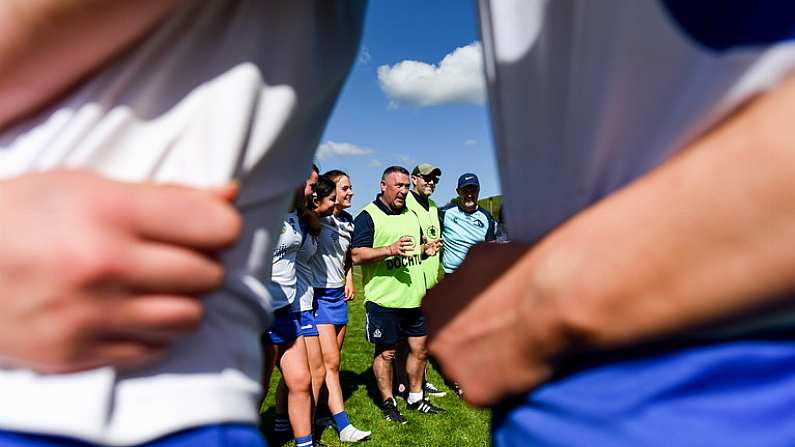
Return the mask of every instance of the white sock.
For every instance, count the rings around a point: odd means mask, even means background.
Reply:
[[[413,404],[423,399],[423,394],[420,390],[420,392],[409,392],[408,398],[407,401],[409,404]]]

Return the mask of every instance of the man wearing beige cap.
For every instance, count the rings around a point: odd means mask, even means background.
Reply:
[[[428,242],[436,244],[436,254],[423,259],[422,263],[425,279],[426,290],[430,289],[440,280],[444,273],[441,267],[439,250],[441,250],[441,228],[438,205],[430,197],[435,190],[442,173],[441,169],[428,163],[420,163],[412,171],[411,179],[412,183],[412,189],[406,197],[406,205],[408,209],[414,212],[419,221],[423,236]],[[423,386],[424,393],[435,397],[443,397],[447,394],[431,383],[426,381]],[[405,370],[399,367],[395,369],[397,376],[395,382],[398,386],[398,395],[404,394],[401,387],[405,387],[406,379]],[[408,348],[405,344],[399,345],[397,354],[399,358],[408,354]],[[396,364],[402,365],[403,361]]]

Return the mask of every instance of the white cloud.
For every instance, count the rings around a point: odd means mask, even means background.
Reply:
[[[397,158],[402,164],[403,164],[407,166],[403,166],[409,168],[416,164],[416,160],[408,155],[406,154],[396,154]]]
[[[395,108],[392,103],[406,102],[423,107],[448,103],[466,103],[483,104],[485,99],[485,83],[482,68],[481,42],[473,42],[472,44],[458,48],[444,57],[438,65],[411,60],[404,60],[392,66],[384,65],[380,66],[377,71],[380,87],[390,99],[390,108]]]
[[[373,159],[368,163],[368,167],[373,168],[379,168],[383,166],[383,163],[379,160]]]
[[[469,146],[473,146],[478,144],[478,141],[475,139],[467,139],[466,141],[465,139],[464,145]]]
[[[362,46],[361,50],[358,57],[358,63],[363,65],[367,65],[370,61],[372,58],[371,54],[368,47],[366,46]]]
[[[331,156],[354,156],[367,155],[374,152],[372,149],[355,145],[350,143],[339,143],[331,141],[327,141],[320,144],[317,151],[317,158],[320,160],[326,159]]]

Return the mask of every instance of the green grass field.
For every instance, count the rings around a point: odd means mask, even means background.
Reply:
[[[365,339],[364,328],[364,300],[361,294],[362,288],[356,274],[357,284],[357,297],[350,305],[350,322],[343,350],[341,366],[341,378],[346,408],[352,423],[359,428],[373,432],[371,439],[362,444],[368,447],[389,446],[483,446],[489,445],[489,413],[470,408],[445,387],[437,372],[429,366],[429,380],[449,393],[445,398],[430,398],[435,404],[448,410],[446,414],[434,415],[419,414],[405,408],[405,402],[398,398],[398,405],[401,411],[410,421],[407,425],[384,421],[376,402],[380,400],[371,368],[373,348]],[[271,388],[264,405],[263,426],[270,432],[274,415],[274,396],[279,377],[278,370],[272,377]],[[329,446],[341,446],[334,429],[326,429],[321,440]]]

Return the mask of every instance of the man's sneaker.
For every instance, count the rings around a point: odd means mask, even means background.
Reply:
[[[385,400],[382,404],[381,410],[385,420],[397,422],[401,424],[406,424],[408,421],[399,411],[397,407],[396,402],[393,397],[389,399]]]
[[[339,432],[339,438],[341,442],[359,442],[364,440],[370,437],[371,433],[370,431],[363,431],[358,429],[351,424],[349,424]]]
[[[408,403],[407,406],[408,408],[422,413],[431,414],[438,414],[443,413],[447,410],[435,406],[428,401],[428,400],[424,398],[414,403]]]
[[[423,388],[424,393],[428,396],[439,397],[437,398],[444,397],[448,394],[447,393],[439,389],[434,385],[430,382],[426,382]]]

